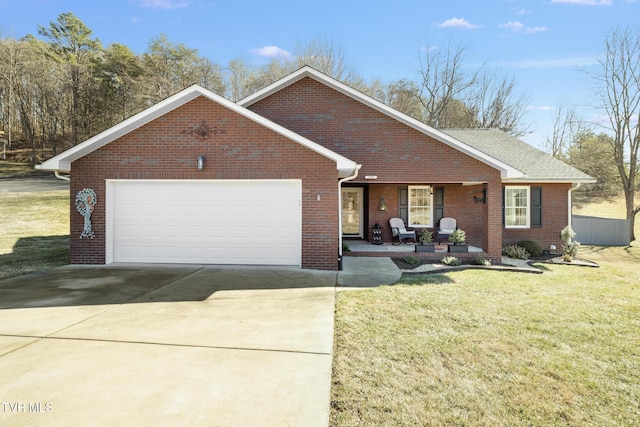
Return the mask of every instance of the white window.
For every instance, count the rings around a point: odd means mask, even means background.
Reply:
[[[504,215],[506,228],[530,228],[530,188],[526,187],[506,186],[505,191]]]
[[[409,186],[408,220],[409,226],[433,227],[433,192],[431,186]]]

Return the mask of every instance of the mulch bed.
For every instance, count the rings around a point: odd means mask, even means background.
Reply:
[[[414,264],[405,262],[404,260],[406,257],[402,258],[391,258],[394,263],[402,270],[411,270],[425,264],[438,264],[440,260],[429,259],[415,258],[418,262]],[[460,266],[467,265],[477,265],[473,260],[469,260],[461,259]],[[448,253],[443,253],[443,258],[447,256],[453,256]],[[500,264],[495,264],[495,263],[491,265],[502,265]]]
[[[556,264],[573,265],[591,267],[595,268],[599,268],[599,265],[594,262],[584,259],[579,258],[575,258],[572,262],[567,262],[563,260],[561,256],[555,256],[538,262],[542,262],[552,264]],[[534,261],[536,259],[529,259]]]
[[[529,258],[528,262],[536,262],[552,264],[559,264],[591,267],[598,268],[599,265],[591,261],[585,259],[577,258],[571,262],[567,262],[562,259],[562,256],[558,256],[557,254],[543,254],[537,257],[533,257]],[[419,262],[415,264],[408,263],[404,260],[406,258],[392,258],[392,261],[402,270],[411,270],[425,264],[433,264],[438,262],[436,260],[430,259],[415,258]],[[472,260],[461,260],[461,265],[478,265]],[[449,256],[448,252],[447,254],[443,254],[443,256]],[[492,265],[506,265],[504,264],[494,264]]]

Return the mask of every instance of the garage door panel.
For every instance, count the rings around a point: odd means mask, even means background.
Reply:
[[[113,211],[112,230],[113,262],[153,262],[300,265],[301,251],[301,182],[291,180],[271,181],[110,181]]]

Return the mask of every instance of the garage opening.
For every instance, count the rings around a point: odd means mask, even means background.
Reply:
[[[106,210],[107,262],[140,263],[171,263],[278,265],[301,266],[301,204],[302,184],[300,180],[107,180]]]

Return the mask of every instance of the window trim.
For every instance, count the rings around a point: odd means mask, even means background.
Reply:
[[[532,209],[531,202],[531,186],[504,186],[504,204],[503,208],[504,222],[504,227],[510,229],[527,229],[531,228],[531,213]],[[526,215],[525,213],[526,224],[522,225],[510,225],[506,222],[508,221],[507,209],[514,209],[518,207],[514,206],[507,206],[509,199],[507,196],[507,190],[526,190]]]
[[[413,228],[432,228],[434,220],[434,190],[433,186],[429,185],[408,185],[407,204],[407,226]],[[413,224],[411,221],[412,200],[411,195],[411,189],[425,189],[429,191],[429,224]]]

